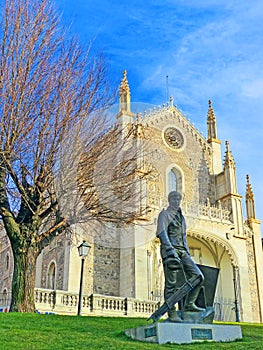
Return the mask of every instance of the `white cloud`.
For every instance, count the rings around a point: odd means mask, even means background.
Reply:
[[[258,98],[263,98],[263,79],[259,79],[261,80],[255,80],[247,83],[243,85],[242,90],[242,94],[246,97],[257,99]]]

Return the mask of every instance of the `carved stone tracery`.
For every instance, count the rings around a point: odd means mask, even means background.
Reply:
[[[176,128],[172,127],[168,127],[164,132],[164,139],[167,145],[173,149],[181,149],[184,144],[184,138],[181,132]]]
[[[259,304],[258,300],[259,300],[258,290],[257,285],[256,268],[254,252],[253,241],[253,236],[251,235],[247,238],[246,243],[247,248],[248,268],[248,276],[250,289],[252,305],[252,310],[253,318],[256,320],[258,316]]]

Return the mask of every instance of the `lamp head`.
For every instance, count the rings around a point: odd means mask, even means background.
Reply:
[[[85,241],[83,241],[78,247],[79,256],[83,258],[86,258],[84,257],[88,256],[89,252],[91,248],[91,246]]]

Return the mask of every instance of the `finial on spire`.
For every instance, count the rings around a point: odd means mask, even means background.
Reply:
[[[128,71],[124,70],[122,79],[120,83],[119,90],[119,111],[116,117],[118,121],[119,124],[123,126],[132,123],[132,118],[133,120],[134,115],[131,111],[130,100],[131,100],[130,95],[130,90],[127,77],[127,72]]]
[[[127,72],[125,69],[123,72],[123,76],[120,87],[120,93],[125,91],[126,92],[128,93],[129,91],[129,87],[127,77]]]
[[[217,140],[216,120],[216,119],[213,107],[212,106],[212,100],[209,100],[208,103],[208,110],[207,117],[208,135],[208,142],[212,142],[213,140]]]
[[[254,200],[254,196],[252,188],[250,181],[250,179],[249,175],[246,175],[247,184],[246,185],[246,196],[247,200],[249,198]]]
[[[120,84],[119,92],[120,98],[120,111],[123,111],[130,112],[130,90],[127,77],[127,72],[125,69],[123,72],[123,76],[122,80]]]
[[[130,90],[127,78],[127,72],[125,69],[123,72],[123,76],[120,86],[120,97],[123,94],[130,94]]]
[[[215,121],[216,118],[215,117],[214,108],[213,110],[212,104],[212,100],[209,100],[208,103],[209,107],[208,109],[208,113],[207,117],[208,115],[208,120],[213,121]]]
[[[255,213],[255,205],[254,196],[252,188],[250,181],[249,175],[246,175],[247,184],[246,185],[246,203],[247,219],[254,219],[256,218]]]
[[[235,167],[235,163],[234,158],[231,152],[230,147],[229,141],[227,141],[225,142],[226,148],[225,157],[224,166],[229,168],[230,167],[236,168]]]

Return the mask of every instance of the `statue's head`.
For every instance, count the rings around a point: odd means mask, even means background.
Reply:
[[[175,191],[173,191],[169,193],[168,198],[169,206],[174,209],[178,209],[180,206],[181,201],[182,197],[182,196],[179,192]]]

